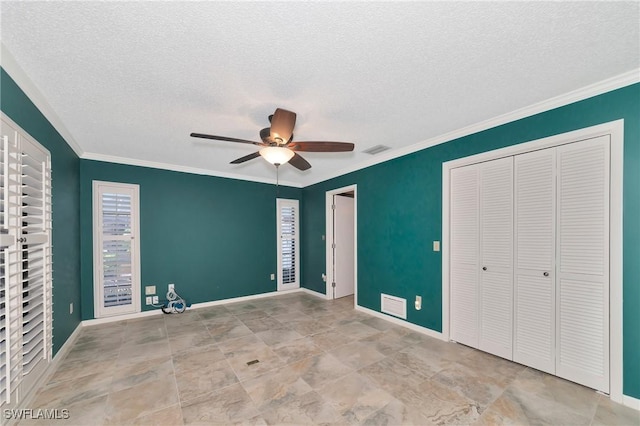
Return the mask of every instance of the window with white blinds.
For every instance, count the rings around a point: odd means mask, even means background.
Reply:
[[[138,210],[139,189],[138,185],[94,181],[93,187],[94,223],[94,268],[95,290],[95,313],[97,317],[140,312],[140,289],[138,230],[139,216]]]
[[[33,389],[51,361],[52,339],[52,282],[51,229],[51,179],[50,154],[9,119],[2,115],[0,166],[0,386],[1,404],[7,407],[14,406],[29,392]]]
[[[299,287],[299,200],[277,199],[276,203],[277,207],[278,251],[278,290],[285,290]]]
[[[131,240],[126,237],[131,235],[132,222],[131,211],[131,198],[130,194],[103,193],[101,198],[102,208],[103,257],[104,299],[104,307],[132,304],[132,283]],[[125,237],[124,239],[117,237]]]

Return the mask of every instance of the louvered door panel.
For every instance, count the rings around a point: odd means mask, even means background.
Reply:
[[[555,148],[542,150],[515,156],[515,259],[514,292],[514,361],[521,363],[552,374],[555,373],[555,191]]]
[[[2,394],[3,398],[0,405],[15,404],[21,394],[20,386],[22,382],[22,306],[20,298],[20,285],[23,269],[22,259],[17,242],[20,232],[22,211],[21,194],[21,168],[18,131],[13,126],[3,119],[1,132],[2,140],[2,203],[1,230],[2,240],[0,250],[2,250],[2,305],[3,327],[2,334],[3,367],[1,379],[2,383]]]
[[[5,407],[15,407],[30,392],[46,370],[51,359],[52,312],[51,291],[52,287],[50,238],[51,230],[51,184],[50,155],[43,147],[31,138],[8,118],[2,116],[2,136],[0,158],[0,266],[2,272],[0,280],[0,382],[1,404]]]
[[[451,315],[451,338],[456,341],[477,348],[479,343],[478,292],[479,247],[479,165],[473,165],[450,170],[450,220],[451,226],[450,243]]]
[[[45,370],[51,358],[51,329],[50,292],[51,282],[46,280],[50,277],[51,260],[49,239],[50,217],[47,213],[50,209],[50,167],[48,153],[42,149],[33,141],[22,135],[20,144],[21,160],[21,182],[22,202],[21,235],[23,242],[19,247],[22,264],[21,280],[22,322],[22,345],[23,357],[22,362],[23,380],[22,387],[24,392],[28,392],[35,384]]]
[[[556,324],[557,364],[556,375],[605,392],[609,391],[609,232],[609,135],[571,144],[557,148],[558,198],[557,218],[558,226],[557,251],[557,319]]]
[[[512,297],[513,287],[512,251],[513,239],[513,158],[509,157],[480,164],[480,245],[481,267],[480,271],[479,342],[479,349],[512,360],[512,313],[513,301]]]

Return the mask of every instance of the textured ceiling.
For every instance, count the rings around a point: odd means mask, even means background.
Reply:
[[[190,131],[258,140],[258,131],[268,125],[267,117],[278,106],[298,113],[295,140],[331,140],[355,142],[356,152],[335,154],[304,153],[314,168],[303,173],[288,165],[281,168],[280,180],[302,186],[371,160],[363,150],[382,143],[396,150],[640,68],[639,2],[247,2],[28,2],[0,1],[2,42],[88,158],[121,157],[127,162],[153,162],[261,181],[274,179],[275,169],[260,158],[238,166],[227,163],[251,152],[254,146],[192,139]]]

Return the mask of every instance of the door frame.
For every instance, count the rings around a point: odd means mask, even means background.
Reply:
[[[609,282],[610,301],[609,346],[609,357],[610,397],[614,402],[623,403],[622,309],[622,284],[623,224],[622,220],[623,208],[623,162],[624,120],[620,119],[602,124],[510,146],[450,161],[443,163],[442,186],[442,334],[443,340],[450,340],[450,248],[449,244],[450,232],[450,192],[450,170],[458,167],[557,146],[610,134],[610,191]]]
[[[333,196],[347,192],[353,191],[354,195],[354,286],[354,307],[358,306],[357,302],[358,284],[357,256],[358,252],[357,247],[358,238],[357,213],[358,199],[357,184],[353,184],[347,186],[327,191],[325,200],[326,214],[325,212],[326,224],[326,232],[325,236],[326,244],[326,269],[325,295],[326,299],[333,300],[332,293],[332,288],[331,284],[334,278],[333,273],[333,254],[332,245],[334,242],[333,236],[334,226],[332,206],[333,202]]]
[[[139,185],[126,183],[94,180],[92,183],[92,213],[93,257],[92,261],[93,269],[93,286],[94,318],[98,319],[122,315],[134,314],[141,312],[142,307],[141,294],[141,271],[140,254],[141,250],[140,233],[140,204]],[[101,218],[101,200],[98,196],[100,189],[104,187],[110,187],[124,189],[132,191],[132,209],[135,213],[132,218],[134,229],[132,237],[132,246],[133,250],[132,257],[132,307],[136,309],[129,312],[123,312],[119,310],[105,311],[103,296],[103,289],[101,285],[102,275],[101,267],[102,231],[100,228]]]

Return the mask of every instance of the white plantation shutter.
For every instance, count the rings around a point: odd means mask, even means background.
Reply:
[[[479,238],[479,165],[474,165],[450,170],[450,213],[451,233],[450,237],[451,253],[450,271],[451,287],[451,338],[455,341],[474,347],[478,347],[478,300]]]
[[[2,273],[0,280],[0,355],[2,362],[0,369],[0,393],[3,405],[14,406],[34,387],[51,361],[52,337],[52,264],[50,236],[51,232],[51,173],[49,153],[3,115],[2,120],[2,146],[0,172],[0,266]]]
[[[556,375],[605,392],[609,391],[609,183],[609,135],[567,145],[557,148],[558,200],[557,216],[558,226],[557,251],[557,305],[556,338],[558,355]]]
[[[480,164],[480,252],[481,260],[479,302],[479,349],[508,359],[512,359],[513,289],[512,277],[513,268],[513,157],[502,158]]]
[[[139,187],[135,185],[122,184],[96,181],[94,185],[94,258],[96,302],[96,317],[138,312],[140,308],[139,293],[140,278],[138,256],[138,225],[139,221],[138,210]]]
[[[132,268],[131,245],[132,220],[131,211],[132,198],[130,194],[107,193],[102,193],[101,201],[102,205],[102,226],[103,242],[102,246],[104,287],[104,306],[107,307],[132,304]]]
[[[299,204],[298,200],[277,199],[276,203],[277,207],[277,230],[279,239],[278,244],[278,285],[279,289],[287,289],[299,287],[299,228],[298,220],[299,214]]]
[[[555,169],[555,149],[547,149],[515,156],[515,163],[515,230],[515,278],[514,361],[521,363],[552,374],[555,373],[555,201],[556,194]]]
[[[21,287],[22,291],[23,365],[24,382],[30,387],[35,383],[51,358],[51,286],[46,284],[51,282],[51,250],[49,241],[51,226],[51,176],[48,155],[32,143],[28,144],[24,138],[22,144],[22,218],[22,237],[25,243],[21,245],[22,271]]]
[[[2,312],[2,345],[3,369],[0,378],[2,385],[2,403],[10,403],[15,401],[22,378],[22,330],[20,294],[18,285],[20,280],[21,266],[16,244],[19,237],[20,230],[21,202],[20,183],[21,179],[18,146],[18,132],[3,119],[2,124],[2,173],[2,213],[0,221],[2,225],[2,270]]]

